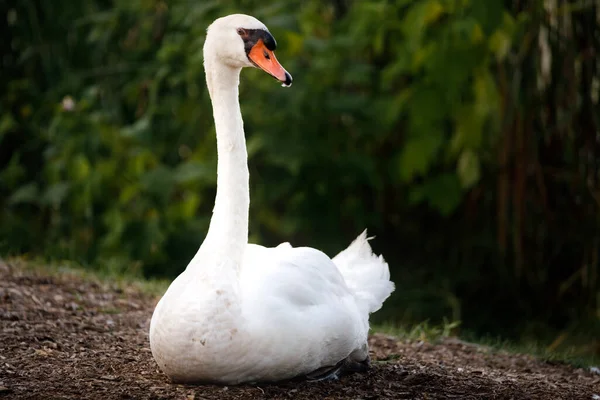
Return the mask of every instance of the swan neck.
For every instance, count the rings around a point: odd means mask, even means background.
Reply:
[[[207,83],[213,107],[213,114],[216,131],[218,161],[217,166],[217,189],[214,208],[207,236],[201,248],[206,248],[212,255],[217,257],[216,261],[221,265],[226,264],[239,271],[242,260],[244,250],[248,240],[249,184],[249,174],[247,160],[247,152],[238,92],[240,69],[213,62],[209,59],[205,61],[205,68]]]

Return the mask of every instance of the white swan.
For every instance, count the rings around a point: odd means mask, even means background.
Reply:
[[[204,61],[207,84],[212,102],[217,135],[218,163],[217,191],[214,210],[206,238],[184,272],[174,280],[156,307],[151,321],[149,334],[152,353],[161,370],[174,382],[235,384],[243,382],[274,381],[301,376],[315,379],[336,377],[345,370],[366,368],[369,362],[367,341],[369,313],[378,310],[394,288],[386,261],[372,254],[365,232],[332,260],[322,252],[311,248],[294,248],[286,242],[272,249],[248,243],[249,177],[244,131],[238,98],[239,75],[243,67],[260,67],[288,87],[293,80],[278,62],[273,52],[276,46],[275,40],[264,25],[253,17],[237,14],[217,19],[208,29],[204,49]]]

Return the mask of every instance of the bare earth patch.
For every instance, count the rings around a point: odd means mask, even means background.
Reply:
[[[151,356],[147,336],[149,322],[156,299],[131,288],[121,289],[117,286],[68,274],[49,275],[24,270],[0,261],[0,399],[333,399],[593,399],[600,394],[600,376],[565,365],[550,364],[525,355],[513,355],[454,340],[446,340],[439,344],[403,342],[393,337],[376,334],[370,339],[374,364],[370,372],[346,377],[337,382],[289,382],[276,385],[210,386],[172,385],[158,369]]]

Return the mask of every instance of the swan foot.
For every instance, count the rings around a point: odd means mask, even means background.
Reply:
[[[348,359],[344,360],[345,362],[343,366],[344,374],[359,373],[363,373],[369,370],[371,364],[369,355],[365,360],[359,362],[355,361],[352,361]]]
[[[323,367],[316,370],[306,375],[306,379],[310,381],[338,381],[341,375],[340,373],[343,367],[346,360],[342,360],[333,366]]]
[[[353,361],[347,358],[339,362],[334,366],[324,367],[318,369],[306,375],[306,379],[310,381],[337,381],[343,376],[355,373],[362,373],[367,371],[370,367],[370,358],[369,356],[364,360],[359,362]]]

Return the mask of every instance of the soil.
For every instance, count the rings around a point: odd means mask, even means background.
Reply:
[[[275,385],[195,386],[172,384],[158,369],[150,353],[147,335],[149,322],[156,299],[132,287],[125,287],[68,273],[41,273],[0,261],[0,399],[291,399],[570,399],[600,399],[600,375],[567,365],[544,362],[527,355],[515,355],[448,338],[438,343],[410,342],[379,334],[370,337],[373,365],[369,372],[347,376],[336,382],[286,382]]]

